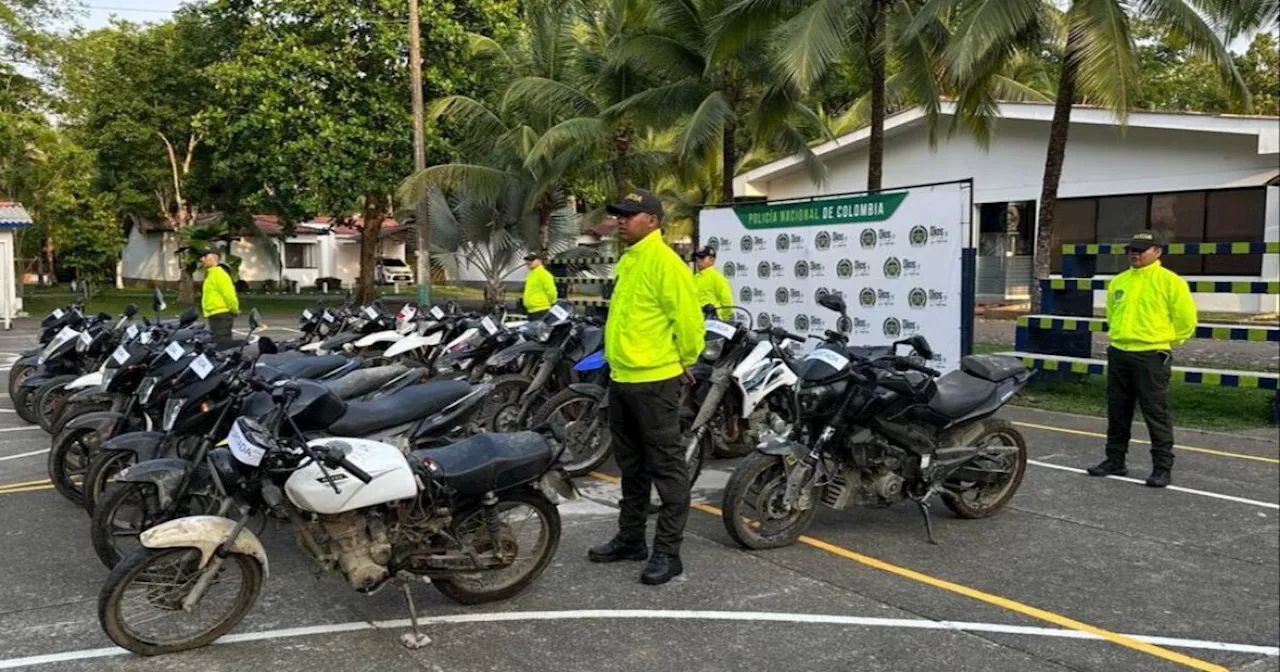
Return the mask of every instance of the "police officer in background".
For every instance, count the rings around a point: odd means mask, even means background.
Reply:
[[[1194,334],[1197,324],[1197,309],[1186,280],[1161,265],[1162,241],[1155,231],[1141,231],[1133,236],[1126,249],[1131,267],[1108,282],[1106,308],[1109,340],[1107,372],[1108,425],[1105,460],[1087,471],[1092,476],[1127,475],[1126,459],[1135,405],[1141,408],[1151,439],[1152,471],[1146,482],[1148,486],[1162,488],[1170,485],[1174,445],[1173,426],[1168,406],[1167,392],[1171,373],[1173,346],[1182,344]]]
[[[526,277],[523,295],[523,304],[529,321],[540,320],[556,302],[558,297],[554,276],[546,269],[542,255],[535,253],[525,255],[524,260],[529,270]]]
[[[729,320],[732,315],[733,296],[729,283],[716,267],[716,250],[709,247],[704,247],[692,254],[696,268],[695,280],[700,306],[710,306],[716,309],[719,317],[723,320]]]
[[[648,559],[640,580],[649,586],[666,583],[683,572],[680,550],[690,505],[690,476],[684,459],[679,420],[681,381],[704,348],[704,324],[693,278],[687,265],[663,240],[659,228],[663,212],[662,202],[649,191],[637,189],[606,209],[619,219],[619,237],[628,246],[615,267],[615,282],[605,329],[605,355],[611,370],[609,418],[614,454],[623,479],[618,532],[611,541],[588,549],[588,558],[595,563]],[[646,515],[651,486],[655,486],[661,501],[651,557],[646,542]]]

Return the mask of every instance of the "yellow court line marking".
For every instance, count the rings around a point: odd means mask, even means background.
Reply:
[[[861,554],[813,537],[802,536],[797,539],[807,545],[882,571],[968,597],[1065,628],[1088,633],[1119,645],[1205,672],[1229,672],[1226,668],[1209,662],[1084,623],[1071,618],[1006,598],[945,580]],[[723,518],[723,513],[719,508],[698,502],[691,502],[691,508]],[[621,478],[592,471],[591,477],[619,485]]]
[[[43,479],[23,482],[17,482],[0,484],[0,490],[9,489],[9,488],[51,484],[51,480],[47,478]]]
[[[1195,447],[1175,444],[1174,449],[1232,458],[1256,461],[1272,464],[1280,464],[1280,459]],[[1106,438],[1105,434],[1080,430],[1053,427],[1038,424],[1012,421],[1013,425],[1027,428],[1064,433],[1095,438]],[[1133,438],[1130,442],[1150,445],[1149,441]]]

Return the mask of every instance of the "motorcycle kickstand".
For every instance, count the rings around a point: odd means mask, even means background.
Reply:
[[[426,647],[432,641],[429,636],[420,631],[415,603],[412,594],[411,581],[399,576],[398,580],[409,608],[411,632],[402,634],[400,640],[402,645],[409,649],[414,650]]]
[[[934,535],[932,526],[928,499],[932,497],[935,491],[931,489],[923,496],[918,498],[912,497],[911,499],[917,506],[923,518],[927,535],[928,543],[932,545],[940,545]]]

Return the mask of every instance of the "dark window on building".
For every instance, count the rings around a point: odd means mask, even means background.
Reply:
[[[311,243],[285,243],[285,267],[289,269],[312,269],[317,267],[316,258],[316,245]]]
[[[1259,242],[1264,240],[1266,191],[1262,188],[1212,192],[1208,193],[1206,213],[1205,242]],[[1262,259],[1261,255],[1214,255],[1205,258],[1203,272],[1207,275],[1260,275]]]
[[[1133,234],[1148,228],[1148,196],[1144,195],[1099,198],[1098,202],[1096,243],[1123,244],[1132,238]],[[1096,272],[1100,274],[1112,274],[1120,272],[1129,266],[1126,257],[1115,255],[1101,255],[1098,259]]]
[[[1054,219],[1054,239],[1052,243],[1052,251],[1051,272],[1061,274],[1061,252],[1063,244],[1095,243],[1096,230],[1095,226],[1097,210],[1097,199],[1087,198],[1061,200],[1057,202]]]
[[[1169,243],[1192,243],[1204,241],[1206,195],[1203,191],[1153,195],[1151,201],[1150,228],[1160,232]],[[1199,275],[1203,273],[1204,256],[1200,255],[1168,255],[1161,260],[1165,266],[1182,275]]]

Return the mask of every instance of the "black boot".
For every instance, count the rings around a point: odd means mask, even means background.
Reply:
[[[1123,476],[1127,475],[1128,471],[1123,460],[1109,457],[1096,466],[1088,468],[1087,473],[1091,476],[1099,477],[1104,476]]]
[[[1164,488],[1171,484],[1171,473],[1170,469],[1161,467],[1155,467],[1145,482],[1147,486],[1155,488]]]
[[[588,558],[591,562],[604,563],[610,563],[624,560],[641,561],[648,557],[648,549],[644,541],[632,542],[622,541],[616,538],[608,542],[588,549]]]
[[[666,583],[683,572],[682,562],[679,556],[655,551],[641,574],[641,583],[648,585],[658,585]]]

